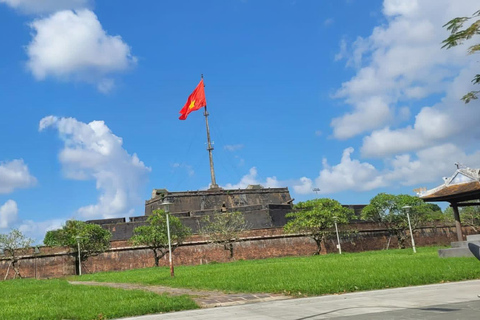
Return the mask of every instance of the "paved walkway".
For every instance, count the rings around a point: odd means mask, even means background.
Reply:
[[[160,320],[167,319],[212,320],[228,319],[247,320],[310,320],[334,318],[349,320],[386,319],[480,319],[480,300],[477,296],[480,292],[480,280],[469,281],[421,286],[360,292],[307,298],[290,299],[205,309],[194,310],[172,313],[125,318],[122,320]]]
[[[160,286],[150,286],[138,284],[124,283],[114,283],[87,281],[69,281],[70,284],[77,285],[104,286],[129,290],[141,290],[150,291],[159,294],[168,293],[174,295],[189,295],[200,307],[205,308],[236,305],[250,303],[290,299],[291,297],[278,294],[259,293],[255,294],[241,293],[229,294],[219,291],[194,290],[182,288],[176,288]]]

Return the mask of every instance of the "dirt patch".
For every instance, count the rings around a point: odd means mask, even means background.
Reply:
[[[174,288],[162,286],[150,286],[138,284],[126,283],[114,283],[87,281],[69,281],[70,284],[75,285],[103,286],[128,290],[141,290],[153,292],[158,294],[185,295],[189,295],[201,308],[207,308],[242,304],[287,299],[292,298],[292,297],[279,294],[259,293],[242,293],[228,294],[221,291],[215,291],[197,290],[181,288]]]

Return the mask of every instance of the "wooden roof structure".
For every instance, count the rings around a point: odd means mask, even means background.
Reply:
[[[458,203],[476,200],[480,199],[480,181],[472,181],[470,182],[465,182],[465,183],[446,186],[430,194],[419,196],[425,201],[430,202],[434,202],[447,201],[451,203]]]
[[[463,241],[463,236],[459,214],[458,207],[469,206],[480,206],[480,169],[473,169],[457,164],[457,169],[453,175],[449,178],[444,178],[444,184],[432,189],[422,191],[418,194],[420,198],[427,202],[449,202],[453,209],[456,223],[458,241]]]

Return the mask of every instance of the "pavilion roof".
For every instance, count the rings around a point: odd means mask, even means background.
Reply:
[[[453,175],[449,178],[444,178],[444,184],[432,189],[424,191],[419,193],[419,197],[425,201],[430,202],[446,201],[454,203],[480,199],[480,169],[473,169],[457,165],[457,169]]]

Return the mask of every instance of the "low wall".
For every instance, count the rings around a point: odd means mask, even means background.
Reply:
[[[234,259],[259,259],[275,257],[296,256],[305,256],[313,254],[316,250],[315,242],[309,237],[302,235],[285,235],[282,228],[270,228],[261,230],[251,230],[244,233],[242,240],[234,245]],[[18,264],[22,276],[32,278],[50,278],[67,276],[76,274],[76,267],[75,252],[70,252],[68,248],[58,248],[40,247],[40,254],[34,255],[33,253],[22,256]],[[133,247],[126,241],[114,241],[110,249],[101,255],[89,258],[82,266],[83,273],[92,273],[104,271],[124,270],[154,266],[153,254],[150,249],[143,247]],[[174,251],[174,265],[190,265],[205,264],[213,262],[225,262],[230,261],[228,251],[221,246],[208,243],[200,236],[192,236],[188,241]],[[389,238],[387,232],[375,225],[362,223],[354,226],[357,231],[342,239],[342,252],[355,252],[384,249],[389,241],[389,248],[397,248],[398,244],[396,237]],[[456,241],[456,232],[453,226],[425,227],[415,232],[416,246],[441,245],[449,245],[451,241]],[[322,254],[337,252],[336,242],[329,240],[322,245]],[[8,269],[9,261],[3,258],[0,262],[0,280],[3,280]],[[168,265],[168,254],[159,262],[164,266]],[[472,233],[470,228],[464,228],[464,234]],[[7,278],[12,278],[14,273],[11,269]]]

